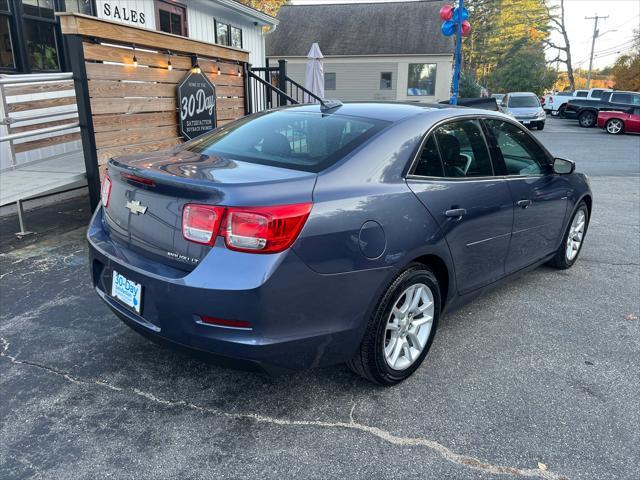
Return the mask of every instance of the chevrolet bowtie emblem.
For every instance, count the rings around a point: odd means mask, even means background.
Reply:
[[[137,201],[128,201],[126,204],[126,208],[130,210],[131,212],[132,213],[136,215],[141,214],[145,214],[147,210],[147,206],[142,206],[139,201],[135,200]]]

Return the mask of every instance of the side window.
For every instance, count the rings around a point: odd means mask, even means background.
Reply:
[[[611,95],[611,99],[610,101],[614,103],[618,103],[631,104],[631,95],[626,93],[616,93]]]
[[[439,148],[446,177],[480,177],[493,175],[493,170],[489,153],[478,120],[464,120],[454,122],[441,126],[435,130],[435,137]]]
[[[430,135],[421,153],[413,173],[415,175],[433,177],[441,177],[445,176],[441,160],[435,141],[434,135]]]
[[[588,92],[586,91],[578,91],[575,96],[577,97],[586,98],[588,96]]]
[[[599,89],[594,89],[591,94],[592,98],[600,99],[603,95],[604,91]]]
[[[545,173],[547,169],[548,162],[546,154],[522,128],[505,121],[494,119],[487,119],[485,122],[496,141],[499,150],[503,158],[507,175],[520,175],[524,176],[533,175],[539,175]]]
[[[640,105],[640,94],[631,94],[632,96],[631,101],[632,105]]]

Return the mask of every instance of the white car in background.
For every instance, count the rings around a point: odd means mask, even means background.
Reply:
[[[500,111],[513,117],[525,126],[531,128],[535,127],[539,130],[543,130],[546,119],[546,114],[542,107],[538,96],[532,92],[513,92],[506,94],[499,106]]]
[[[556,94],[543,96],[544,102],[544,109],[546,113],[554,116],[558,115],[563,116],[564,110],[568,101],[575,98],[581,98],[586,99],[599,100],[605,92],[611,91],[611,89],[594,88],[589,90],[575,90],[573,93],[568,91],[560,92]]]

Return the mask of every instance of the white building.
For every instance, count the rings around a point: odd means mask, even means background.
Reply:
[[[454,48],[453,38],[445,37],[440,31],[439,2],[418,1],[352,4],[284,5],[276,17],[281,23],[277,30],[267,37],[267,59],[287,59],[287,75],[304,86],[306,56],[313,42],[318,42],[324,57],[325,97],[351,101],[375,100],[380,101],[407,101],[434,102],[449,99]]]

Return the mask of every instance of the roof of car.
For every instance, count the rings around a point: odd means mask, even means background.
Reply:
[[[320,104],[312,104],[294,105],[284,108],[290,111],[343,115],[366,118],[394,122],[413,116],[430,112],[440,112],[444,110],[449,110],[452,116],[465,113],[472,114],[495,114],[499,112],[461,106],[454,106],[447,104],[437,104],[409,102],[346,102],[338,107],[327,110],[323,110]]]
[[[535,93],[531,92],[511,92],[507,95],[512,96],[537,96]]]

